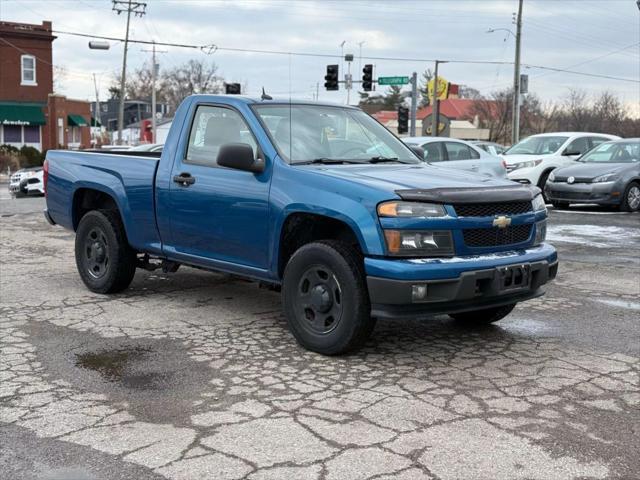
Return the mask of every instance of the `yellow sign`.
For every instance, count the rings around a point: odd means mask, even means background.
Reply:
[[[444,100],[448,97],[449,89],[449,83],[446,79],[441,76],[438,76],[437,98],[440,100]],[[432,78],[428,83],[427,87],[428,91],[428,96],[431,101],[433,98],[434,86],[435,82]]]

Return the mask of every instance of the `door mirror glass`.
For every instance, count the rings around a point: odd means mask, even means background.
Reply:
[[[263,160],[254,156],[253,149],[251,145],[244,143],[229,143],[221,145],[216,162],[219,166],[257,173],[263,172],[265,167]]]

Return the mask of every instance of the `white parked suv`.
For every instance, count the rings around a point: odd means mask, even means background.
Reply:
[[[43,167],[34,167],[32,168],[27,168],[16,171],[10,178],[9,187],[10,194],[16,197],[32,195],[44,195],[43,171]]]
[[[544,190],[544,186],[551,171],[559,167],[574,164],[576,159],[594,147],[602,143],[621,138],[613,135],[583,132],[557,132],[532,135],[522,140],[505,151],[501,156],[506,161],[509,179],[522,183],[536,185]]]

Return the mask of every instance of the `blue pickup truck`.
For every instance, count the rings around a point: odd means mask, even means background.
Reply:
[[[293,335],[303,347],[325,354],[339,354],[361,346],[373,330],[376,318],[420,317],[444,313],[464,323],[492,323],[508,315],[517,303],[543,294],[542,286],[555,277],[558,266],[556,250],[545,242],[547,212],[538,188],[486,177],[438,169],[422,162],[420,152],[407,146],[362,110],[350,106],[225,96],[201,95],[187,97],[177,111],[162,153],[48,151],[45,164],[47,220],[76,232],[75,253],[79,275],[90,291],[107,294],[127,289],[137,268],[175,271],[181,264],[244,276],[281,291],[284,312]]]

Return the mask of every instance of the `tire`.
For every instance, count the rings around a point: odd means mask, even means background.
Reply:
[[[631,182],[625,190],[620,206],[620,210],[630,212],[640,211],[640,184],[637,182]]]
[[[283,307],[290,330],[300,345],[309,350],[326,355],[338,355],[357,349],[367,340],[374,328],[376,320],[370,316],[370,305],[361,255],[342,241],[320,241],[307,244],[295,252],[285,268],[282,289],[282,297]]]
[[[118,212],[110,210],[93,210],[83,216],[76,231],[75,248],[76,263],[80,277],[89,290],[96,293],[106,294],[119,292],[127,288],[133,279],[136,268],[136,252],[129,246],[124,227]]]
[[[469,326],[478,326],[490,324],[499,321],[508,315],[515,308],[516,304],[512,304],[491,308],[466,312],[449,314],[450,317],[459,322]]]
[[[549,199],[545,193],[545,192],[544,188],[547,182],[549,176],[552,170],[544,171],[540,178],[537,185],[541,190],[542,192],[543,198],[547,203]]]
[[[570,204],[566,202],[562,202],[554,201],[552,199],[551,203],[555,209],[568,209]]]

